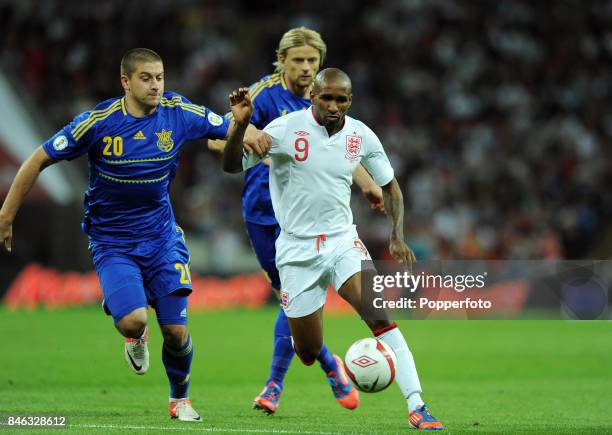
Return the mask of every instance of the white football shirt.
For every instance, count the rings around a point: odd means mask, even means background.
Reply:
[[[268,153],[271,159],[270,172],[270,192],[275,215],[282,230],[296,237],[315,237],[321,234],[334,234],[351,229],[353,218],[350,203],[352,175],[360,162],[379,186],[384,186],[393,179],[394,173],[378,137],[362,122],[345,115],[344,127],[330,138],[326,129],[317,122],[311,108],[294,112],[276,119],[262,130],[272,138],[272,146]],[[247,169],[261,161],[255,153],[243,155],[243,168]]]

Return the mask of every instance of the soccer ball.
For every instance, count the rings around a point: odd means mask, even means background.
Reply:
[[[345,369],[347,374],[357,389],[364,392],[369,393],[381,391],[388,387],[394,380],[397,362],[396,356],[390,347],[383,342],[372,338],[366,338],[357,341],[349,348],[345,356],[344,363]]]

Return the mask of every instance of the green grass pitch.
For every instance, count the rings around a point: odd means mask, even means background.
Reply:
[[[289,372],[277,415],[269,417],[251,410],[251,400],[260,390],[267,373],[271,350],[271,331],[277,311],[271,308],[255,311],[227,311],[190,314],[190,326],[195,347],[191,389],[192,402],[205,420],[203,424],[172,421],[166,415],[168,388],[160,357],[161,339],[158,327],[151,328],[151,367],[147,376],[132,375],[123,358],[122,341],[109,319],[97,308],[8,312],[0,307],[0,329],[4,341],[0,355],[0,415],[26,414],[39,415],[62,414],[70,417],[70,430],[54,430],[50,433],[153,433],[202,431],[220,433],[399,433],[409,431],[404,402],[396,385],[379,394],[361,394],[361,405],[354,413],[338,407],[318,366],[304,367],[296,358]],[[423,397],[451,433],[612,433],[612,323],[604,322],[532,321],[404,321],[399,323],[414,354],[424,390]],[[332,351],[342,355],[353,341],[369,335],[364,324],[356,317],[325,317],[325,338]],[[43,433],[47,430],[19,430],[14,433]],[[0,427],[1,434],[11,432]]]

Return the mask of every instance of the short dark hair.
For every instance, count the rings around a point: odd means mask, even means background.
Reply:
[[[121,74],[126,74],[129,78],[136,69],[136,64],[143,62],[163,62],[161,58],[155,51],[145,48],[135,48],[131,49],[125,53],[121,61]]]
[[[350,77],[343,71],[337,68],[327,68],[318,72],[314,79],[313,90],[316,95],[323,86],[324,83],[331,82],[335,82],[339,84],[345,85],[350,93],[352,92],[352,85]]]

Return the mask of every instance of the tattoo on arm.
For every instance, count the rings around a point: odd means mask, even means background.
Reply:
[[[394,177],[391,182],[382,187],[385,207],[385,210],[387,215],[391,221],[392,227],[391,237],[402,241],[404,237],[403,232],[403,218],[404,212],[403,197],[396,179]]]

